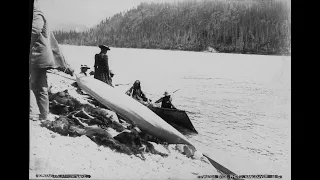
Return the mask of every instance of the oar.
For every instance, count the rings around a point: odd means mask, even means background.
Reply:
[[[170,94],[173,94],[181,89],[178,89],[174,91]],[[147,93],[147,94],[154,95],[156,94]]]
[[[55,74],[60,76],[71,80],[76,81],[76,80],[62,75],[60,74],[58,74],[52,71],[47,71],[48,73]]]
[[[172,94],[180,90],[181,89],[178,89],[174,91],[170,94]]]
[[[202,153],[209,161],[217,170],[226,175],[234,176],[237,177],[237,175],[233,172],[228,169],[212,159],[213,158],[210,158],[208,154],[204,153]],[[245,179],[233,178],[236,180],[243,180]]]
[[[55,74],[67,79],[69,79],[75,81],[77,80],[61,75],[62,74],[58,74],[52,71],[48,71],[48,73]],[[125,84],[116,84],[113,86],[127,85],[131,84],[129,83]]]
[[[115,86],[125,85],[129,85],[131,83],[126,83],[128,84],[115,84]]]
[[[176,90],[169,94],[174,94],[176,92],[180,90],[181,89],[178,89]],[[154,95],[156,94],[151,94]],[[149,92],[148,94],[150,94]]]

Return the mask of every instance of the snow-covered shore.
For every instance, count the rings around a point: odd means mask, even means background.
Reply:
[[[30,157],[29,178],[32,179],[36,178],[36,174],[52,174],[56,175],[67,174],[86,174],[91,176],[91,179],[196,179],[200,175],[208,175],[219,174],[215,168],[208,162],[204,160],[188,158],[176,149],[176,145],[169,145],[168,149],[154,143],[155,149],[169,154],[168,158],[157,155],[146,153],[145,156],[146,160],[144,161],[135,156],[116,152],[107,147],[99,146],[86,136],[74,137],[63,136],[48,129],[40,126],[38,122],[30,121]],[[68,89],[70,95],[83,102],[87,101],[76,91],[76,88],[71,85],[74,81],[55,74],[48,73],[48,77],[49,85],[52,85],[52,90],[57,92]],[[64,77],[69,75],[62,74]]]

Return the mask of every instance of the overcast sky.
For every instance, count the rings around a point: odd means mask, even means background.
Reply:
[[[187,1],[185,0],[40,0],[42,9],[50,23],[56,24],[59,23],[74,23],[84,25],[91,27],[99,23],[101,20],[111,16],[117,13],[125,11],[137,6],[142,2],[166,2]],[[285,0],[287,1],[291,4],[291,0]]]
[[[100,22],[101,20],[111,16],[117,13],[125,11],[137,6],[142,2],[173,2],[179,0],[41,0],[41,6],[43,11],[47,17],[48,21],[52,23],[73,23],[82,24],[90,27]]]

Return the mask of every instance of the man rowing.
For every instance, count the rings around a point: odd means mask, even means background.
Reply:
[[[110,71],[109,66],[109,61],[107,53],[110,49],[108,46],[104,45],[99,45],[100,50],[101,49],[100,53],[95,55],[94,72],[94,78],[104,82],[111,86],[112,86],[111,81]]]
[[[155,103],[160,103],[161,101],[161,108],[169,108],[176,109],[174,105],[172,103],[172,99],[170,94],[166,91],[165,90],[164,96],[159,99],[160,100],[155,101]]]

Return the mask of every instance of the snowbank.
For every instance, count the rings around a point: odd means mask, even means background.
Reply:
[[[215,168],[210,163],[203,159],[199,160],[186,157],[176,149],[176,145],[169,145],[167,149],[160,145],[152,143],[158,151],[168,153],[169,157],[162,157],[158,155],[147,153],[145,155],[146,160],[144,161],[133,155],[129,155],[116,152],[107,147],[99,146],[86,136],[76,137],[72,137],[62,136],[45,128],[40,126],[38,122],[30,121],[30,159],[29,178],[36,178],[36,174],[86,174],[91,176],[91,179],[197,179],[197,175],[208,175],[219,174]],[[76,90],[76,88],[71,85],[74,81],[55,74],[48,74],[48,80],[54,92],[62,91],[68,89],[70,95],[82,102],[86,102],[85,96],[79,94]]]

